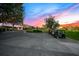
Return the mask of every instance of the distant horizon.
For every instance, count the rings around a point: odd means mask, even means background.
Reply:
[[[23,3],[24,13],[24,19],[23,23],[28,25],[41,27],[45,22],[44,19],[48,16],[50,15],[55,16],[55,20],[59,21],[59,24],[68,24],[73,23],[77,21],[79,21],[79,4],[77,3],[25,3],[24,5]]]

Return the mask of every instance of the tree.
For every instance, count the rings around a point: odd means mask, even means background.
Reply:
[[[2,3],[4,4],[0,4],[0,22],[4,24],[4,23],[8,22],[6,23],[11,23],[13,26],[13,28],[15,24],[20,24],[21,23],[22,25],[23,21],[23,8],[21,3],[15,4],[17,3],[11,3],[13,4],[7,3]]]
[[[54,17],[50,16],[44,20],[46,20],[46,25],[49,30],[49,33],[53,32],[51,31],[55,29],[59,26],[59,25],[57,21],[54,20]]]

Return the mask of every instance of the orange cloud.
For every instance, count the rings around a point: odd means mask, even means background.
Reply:
[[[59,26],[66,27],[72,27],[70,26],[75,27],[79,27],[79,20],[76,21],[76,22],[68,24],[63,24]]]

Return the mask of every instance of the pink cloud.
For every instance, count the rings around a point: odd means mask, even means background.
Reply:
[[[43,16],[42,18],[38,18],[37,20],[33,22],[33,25],[36,27],[42,27],[45,23]]]
[[[56,14],[56,18],[55,16],[56,19],[62,17],[64,15],[70,14],[69,13],[69,11],[73,10],[77,7],[79,7],[79,4],[77,4],[67,9],[60,14]]]

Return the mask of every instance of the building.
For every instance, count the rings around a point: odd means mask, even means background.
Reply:
[[[7,24],[2,24],[2,23],[0,23],[0,29],[6,30],[5,31],[11,31],[11,30],[23,30],[23,26],[22,25],[14,25],[14,27],[12,26],[12,24],[8,23]],[[14,28],[14,29],[13,29]]]

